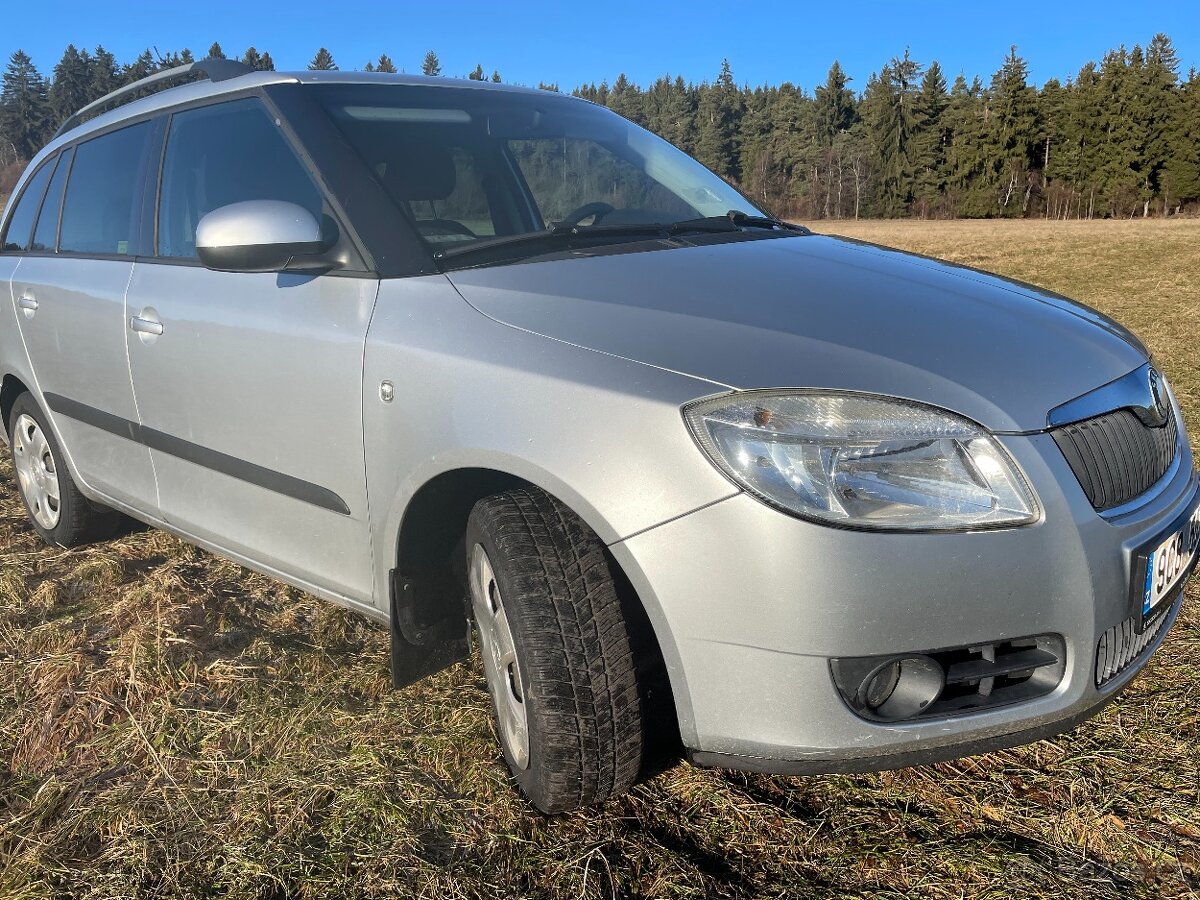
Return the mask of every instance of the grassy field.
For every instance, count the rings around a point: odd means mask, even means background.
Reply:
[[[41,546],[24,519],[7,459],[0,466],[0,891],[3,897],[557,897],[1030,897],[1179,897],[1200,895],[1200,599],[1197,589],[1164,647],[1122,700],[1089,725],[1052,741],[963,761],[878,775],[778,778],[674,767],[602,809],[550,820],[533,813],[511,790],[492,733],[482,670],[477,659],[402,693],[388,689],[386,634],[363,620],[152,531],[137,532],[111,544],[70,552]],[[1200,221],[1112,223],[821,223],[820,228],[997,270],[1080,298],[1132,325],[1154,349],[1200,433]]]

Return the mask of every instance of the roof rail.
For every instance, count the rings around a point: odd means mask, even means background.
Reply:
[[[158,72],[116,90],[87,105],[66,119],[54,134],[55,138],[79,124],[90,114],[98,113],[106,107],[123,98],[140,92],[152,86],[177,79],[193,73],[204,75],[210,82],[218,82],[239,77],[255,70],[236,60],[209,58]]]

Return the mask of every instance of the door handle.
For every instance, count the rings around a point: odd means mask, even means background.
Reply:
[[[35,312],[39,308],[39,304],[37,300],[30,296],[22,296],[18,302],[19,307],[23,310],[30,312]]]
[[[155,336],[163,335],[164,329],[162,322],[153,321],[139,316],[135,316],[130,318],[130,326],[131,330],[137,333]]]

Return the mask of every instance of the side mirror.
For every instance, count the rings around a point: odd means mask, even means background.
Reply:
[[[196,230],[196,248],[199,259],[205,267],[219,271],[251,273],[279,272],[289,269],[312,269],[317,261],[312,259],[328,249],[317,220],[305,209],[295,204],[274,200],[253,200],[231,204],[215,209],[201,218]],[[327,262],[325,268],[333,267]]]

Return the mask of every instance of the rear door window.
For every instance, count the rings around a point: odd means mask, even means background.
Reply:
[[[23,251],[27,247],[42,199],[54,168],[54,158],[44,162],[28,181],[9,220],[2,249],[6,251]]]
[[[51,181],[37,221],[30,249],[35,252],[53,252],[56,248],[57,229],[64,188],[70,168],[72,150],[63,153]]]
[[[60,252],[96,255],[133,255],[140,252],[140,210],[146,161],[150,147],[151,123],[145,122],[90,140],[78,146],[70,173],[63,210],[59,246]]]
[[[320,221],[325,211],[322,194],[284,137],[276,123],[257,99],[243,99],[173,114],[163,168],[158,217],[158,254],[165,257],[188,258],[196,257],[195,238],[198,221],[209,212],[229,204],[253,200],[280,200],[299,205]]]

